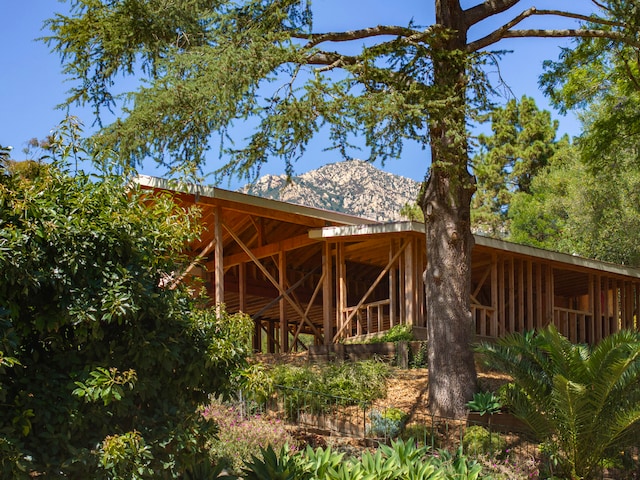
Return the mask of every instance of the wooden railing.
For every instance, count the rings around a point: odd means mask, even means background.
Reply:
[[[472,303],[471,308],[472,317],[475,323],[477,335],[491,337],[497,337],[499,333],[497,330],[497,322],[494,321],[495,308],[479,304]]]
[[[361,305],[357,312],[352,317],[350,328],[347,328],[348,335],[363,335],[371,333],[380,332],[386,329],[390,328],[388,317],[388,313],[385,315],[385,307],[390,305],[390,299],[382,300]],[[344,309],[342,318],[343,323],[352,313],[357,307],[348,307]]]
[[[591,324],[593,320],[593,316],[590,312],[566,308],[554,307],[554,324],[560,333],[566,337],[571,341],[575,343],[581,343],[594,341],[589,332],[593,327]]]

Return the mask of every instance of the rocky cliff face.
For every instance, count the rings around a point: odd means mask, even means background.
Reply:
[[[405,204],[415,202],[419,191],[420,183],[414,180],[385,172],[362,160],[349,160],[326,165],[318,169],[291,178],[289,184],[285,175],[267,175],[259,179],[253,184],[246,186],[240,191],[262,197],[354,215],[383,222],[402,220],[399,211]]]

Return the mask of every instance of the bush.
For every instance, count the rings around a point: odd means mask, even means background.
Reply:
[[[291,417],[301,409],[318,413],[330,411],[338,405],[351,405],[361,403],[369,403],[386,395],[386,379],[389,373],[389,367],[382,362],[374,360],[368,360],[359,362],[347,362],[322,366],[307,366],[279,365],[273,368],[271,372],[273,386],[285,387],[285,406]]]
[[[499,433],[492,432],[481,426],[470,426],[467,429],[463,437],[463,446],[465,451],[470,454],[474,455],[490,453],[493,454],[501,452],[506,448],[506,442]]]
[[[395,408],[390,408],[381,412],[377,410],[373,410],[370,414],[371,425],[369,429],[369,434],[379,437],[388,438],[395,438],[399,436],[403,428],[408,416],[406,413],[399,409]]]
[[[413,341],[414,337],[411,325],[399,324],[392,327],[388,330],[381,336],[374,337],[368,340],[367,343],[383,343],[388,342]]]
[[[0,456],[2,478],[29,478],[29,473],[70,478],[178,478],[186,467],[207,455],[202,436],[211,426],[196,411],[210,393],[224,391],[231,373],[244,362],[249,350],[250,319],[242,315],[218,315],[183,284],[172,290],[162,287],[174,272],[183,271],[189,261],[181,255],[185,244],[198,235],[198,214],[178,208],[170,197],[151,196],[129,185],[126,179],[105,174],[101,179],[78,172],[71,176],[58,163],[25,178],[0,167],[0,291],[0,381]]]
[[[206,419],[214,421],[219,429],[216,436],[210,440],[210,453],[211,459],[215,464],[222,463],[226,464],[233,473],[240,474],[245,460],[254,457],[262,459],[261,450],[270,447],[279,450],[286,445],[294,445],[294,439],[287,431],[280,421],[266,418],[259,415],[243,416],[237,408],[216,402],[208,405],[203,411],[203,415]]]

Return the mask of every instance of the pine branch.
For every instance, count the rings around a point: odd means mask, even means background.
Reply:
[[[469,27],[478,23],[494,15],[504,12],[519,2],[519,0],[486,0],[485,2],[470,8],[464,11],[466,25]]]
[[[303,34],[292,34],[293,38],[309,41],[306,46],[310,48],[325,42],[344,42],[375,37],[384,36],[413,37],[426,35],[427,31],[423,32],[413,29],[405,27],[389,25],[377,25],[379,26],[356,30],[340,32],[313,33],[305,35]]]

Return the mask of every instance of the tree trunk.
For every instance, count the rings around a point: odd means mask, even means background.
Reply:
[[[430,174],[423,188],[421,203],[425,218],[427,254],[427,266],[424,275],[427,303],[429,385],[429,399],[431,412],[436,415],[458,418],[466,416],[466,404],[476,390],[476,373],[472,348],[473,328],[470,307],[471,252],[474,242],[470,226],[470,210],[471,198],[475,190],[475,183],[467,168],[468,158],[466,130],[466,78],[463,52],[466,44],[466,29],[458,0],[437,0],[436,5],[436,22],[452,34],[444,36],[438,54],[434,59],[434,83],[439,87],[448,106],[442,114],[432,116],[429,129],[432,158]]]

